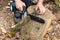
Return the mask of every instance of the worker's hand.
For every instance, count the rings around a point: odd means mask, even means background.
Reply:
[[[23,11],[23,6],[25,6],[25,3],[21,1],[19,1],[17,0],[16,3],[16,8],[20,10],[21,11]]]
[[[42,5],[44,4],[38,3],[36,6],[36,10],[39,9],[40,10],[40,14],[44,14],[46,10],[44,6]]]

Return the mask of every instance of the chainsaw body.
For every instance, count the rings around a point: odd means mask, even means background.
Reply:
[[[13,12],[14,12],[14,19],[15,23],[17,23],[21,20],[22,20],[23,17],[27,16],[26,12],[26,8],[25,10],[26,6],[23,6],[23,11],[19,11],[16,7],[16,5],[15,1],[14,1],[10,3],[10,11]]]

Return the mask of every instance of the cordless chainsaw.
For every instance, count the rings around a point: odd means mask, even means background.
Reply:
[[[45,22],[43,19],[31,14],[27,13],[26,8],[27,10],[26,6],[23,6],[23,11],[19,11],[16,7],[16,5],[15,1],[14,1],[10,3],[10,11],[13,12],[14,12],[14,17],[15,23],[17,23],[21,20],[23,16],[29,16],[31,19],[32,20],[36,21],[40,23],[44,24]]]

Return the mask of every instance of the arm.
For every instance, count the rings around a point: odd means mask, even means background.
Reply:
[[[18,2],[22,0],[20,0],[15,0],[15,2]]]
[[[43,1],[45,0],[39,0],[38,4],[39,2],[39,4],[43,4]]]
[[[36,9],[38,9],[39,7],[40,13],[41,14],[45,13],[45,8],[43,4],[43,1],[45,0],[39,0],[37,4]]]
[[[20,10],[21,11],[23,11],[23,7],[22,6],[26,4],[20,0],[15,0],[16,4],[16,8]]]

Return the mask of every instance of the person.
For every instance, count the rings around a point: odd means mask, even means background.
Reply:
[[[15,0],[16,4],[16,8],[20,10],[21,11],[23,11],[23,7],[21,6],[28,5],[32,4],[32,2],[27,0]],[[40,14],[44,14],[45,10],[46,10],[43,4],[43,1],[45,0],[39,0],[37,4],[36,5],[36,11],[39,7],[40,13]]]

